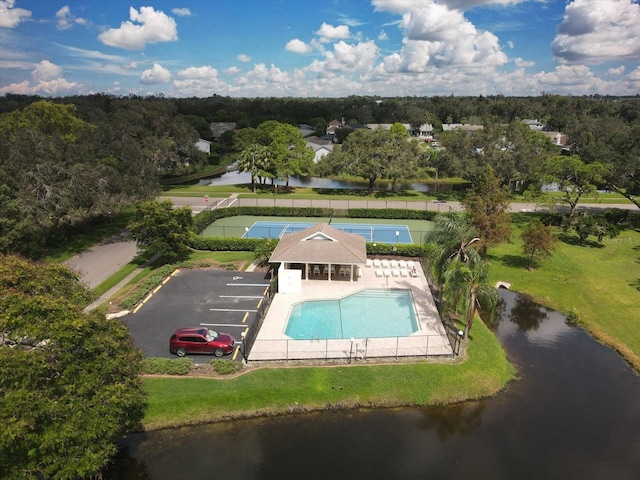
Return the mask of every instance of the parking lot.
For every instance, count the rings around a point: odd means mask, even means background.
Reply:
[[[222,358],[229,359],[242,360],[241,348],[242,334],[256,322],[258,307],[266,295],[269,284],[268,274],[253,272],[233,272],[218,270],[182,270],[174,273],[170,279],[160,286],[143,305],[121,319],[128,327],[135,343],[148,357],[177,358],[169,352],[169,338],[179,328],[201,326],[205,326],[213,330],[231,334],[238,344],[232,353]],[[197,363],[207,363],[215,357],[208,355],[188,355]]]

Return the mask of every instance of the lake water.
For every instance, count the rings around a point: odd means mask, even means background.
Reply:
[[[212,478],[281,480],[316,479],[416,480],[420,479],[589,480],[637,480],[640,476],[640,377],[614,352],[595,341],[581,329],[567,326],[562,315],[541,307],[522,296],[501,290],[502,310],[495,331],[512,361],[518,365],[521,378],[496,398],[444,407],[338,412],[232,422],[133,435],[123,443],[124,450],[116,466],[106,475],[107,479],[208,479]]]
[[[367,189],[367,183],[307,176],[302,177],[290,177],[289,182],[289,186],[294,187],[301,187],[325,189]],[[207,186],[245,184],[251,184],[251,176],[249,172],[232,171],[213,177],[200,179],[197,185]],[[452,184],[440,183],[435,190],[435,184],[423,182],[396,183],[396,190],[413,190],[423,192],[430,192],[437,191],[444,192],[466,188],[469,185],[463,184]],[[376,181],[374,187],[378,190],[385,188],[391,190],[391,183],[380,181]],[[278,180],[275,183],[280,186],[285,185],[286,181]],[[270,180],[266,183],[270,186]]]

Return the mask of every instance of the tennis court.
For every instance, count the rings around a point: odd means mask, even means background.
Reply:
[[[330,223],[331,226],[346,233],[350,233],[362,236],[366,242],[397,243],[409,244],[413,243],[410,231],[407,225],[372,224]],[[266,221],[256,221],[253,225],[246,230],[242,238],[281,238],[283,235],[301,231],[316,224],[318,222],[288,222]]]

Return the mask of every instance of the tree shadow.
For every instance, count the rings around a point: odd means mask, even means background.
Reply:
[[[494,257],[496,261],[506,266],[514,268],[529,268],[529,260],[525,257],[521,255],[503,255],[499,257]]]
[[[630,286],[640,292],[640,278],[637,279],[629,283],[629,287]]]
[[[580,241],[579,237],[565,233],[560,233],[557,239],[564,243],[569,245],[585,247],[594,248],[604,248],[604,244],[593,241],[588,239],[583,242]]]

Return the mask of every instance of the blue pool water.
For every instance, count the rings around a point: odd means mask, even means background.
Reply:
[[[322,300],[304,301],[293,306],[288,321],[285,334],[293,339],[319,339],[370,338],[407,336],[418,330],[413,298],[410,290],[400,289],[367,289],[337,300]]]

